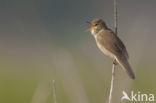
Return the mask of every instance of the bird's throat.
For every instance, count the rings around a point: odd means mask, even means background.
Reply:
[[[95,37],[98,35],[96,34],[100,34],[98,33],[102,31],[102,29],[100,29],[100,30],[95,28],[91,30],[91,34]]]
[[[98,31],[96,29],[92,29],[91,32],[92,35],[95,36],[97,35]]]

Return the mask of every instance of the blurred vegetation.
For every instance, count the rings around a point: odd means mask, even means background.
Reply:
[[[92,57],[86,57],[89,55],[86,55],[81,52],[78,53],[70,48],[71,53],[66,50],[61,49],[62,52],[55,52],[53,60],[49,61],[53,64],[49,66],[46,65],[42,59],[43,63],[33,64],[36,61],[22,62],[19,60],[14,61],[12,58],[3,58],[0,63],[0,79],[1,83],[0,88],[0,102],[3,103],[11,103],[9,102],[16,103],[53,103],[52,86],[52,80],[55,79],[56,83],[57,99],[58,103],[74,103],[72,102],[78,103],[83,100],[89,103],[95,103],[95,102],[99,103],[106,102],[108,97],[111,75],[111,61],[104,56],[98,59],[101,59],[105,58],[109,60],[106,61],[100,66],[90,59]],[[155,93],[156,89],[155,74],[155,70],[153,71],[154,64],[149,64],[143,61],[142,61],[135,70],[136,74],[136,80],[132,81],[128,78],[127,74],[118,67],[117,66],[116,73],[116,79],[114,95],[114,100],[118,102],[115,103],[120,103],[120,99],[122,95],[122,90],[131,91],[131,90],[136,91],[140,91],[143,93]],[[132,87],[130,86],[132,82]],[[71,97],[74,98],[75,99],[71,99]],[[94,54],[97,55],[99,54]]]

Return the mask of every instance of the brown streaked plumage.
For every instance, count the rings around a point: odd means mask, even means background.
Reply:
[[[95,19],[89,23],[91,24],[89,25],[93,26],[87,31],[91,31],[92,34],[95,38],[97,45],[102,52],[107,55],[113,58],[125,69],[129,76],[133,79],[135,79],[135,76],[130,65],[128,61],[128,54],[126,48],[123,43],[119,38],[112,30],[108,28],[104,21],[101,19]]]

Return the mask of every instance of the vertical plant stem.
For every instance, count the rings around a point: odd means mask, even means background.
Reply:
[[[112,98],[114,85],[115,71],[115,64],[116,66],[115,61],[112,65],[112,75],[111,84],[109,98],[109,102],[107,103],[112,103]],[[117,36],[117,0],[114,0],[114,23],[115,33]]]
[[[55,84],[55,80],[53,80],[53,91],[54,103],[58,103],[56,101],[56,89]]]
[[[117,15],[117,0],[114,0],[114,23],[115,33],[117,36],[117,27],[118,25],[117,20],[118,22]]]
[[[115,63],[113,63],[112,68],[112,75],[111,84],[109,96],[109,102],[107,103],[112,103],[112,99],[113,91],[114,83],[115,71]]]

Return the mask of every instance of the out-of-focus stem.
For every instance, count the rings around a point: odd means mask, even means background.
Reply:
[[[56,89],[55,84],[55,80],[53,80],[53,91],[54,103],[58,103],[56,101]]]

